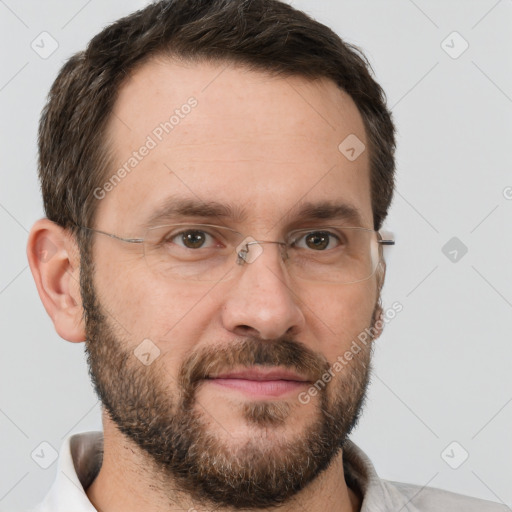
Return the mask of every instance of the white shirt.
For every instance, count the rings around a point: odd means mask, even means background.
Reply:
[[[344,471],[347,484],[353,489],[358,489],[363,498],[361,512],[511,512],[507,506],[461,495],[438,489],[384,480],[379,478],[371,462],[364,452],[351,441],[347,441],[343,450]],[[97,512],[87,497],[85,491],[97,475],[101,466],[103,453],[103,432],[85,432],[71,435],[64,441],[60,452],[56,478],[45,499],[30,512]]]

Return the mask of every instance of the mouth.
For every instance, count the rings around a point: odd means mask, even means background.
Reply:
[[[289,394],[296,393],[302,388],[311,384],[309,379],[293,371],[279,368],[256,368],[252,367],[234,371],[225,372],[214,375],[209,375],[205,381],[214,385],[240,392],[255,398],[281,397]]]

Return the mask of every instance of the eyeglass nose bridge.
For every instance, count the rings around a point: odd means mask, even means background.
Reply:
[[[240,244],[237,248],[237,258],[236,262],[238,265],[242,265],[246,263],[251,263],[255,261],[263,251],[262,247],[259,252],[254,253],[251,255],[249,251],[250,246],[254,245],[271,244],[276,244],[281,246],[282,250],[281,254],[283,259],[284,260],[288,259],[287,246],[286,242],[276,241],[270,241],[249,239],[249,241],[245,241]]]

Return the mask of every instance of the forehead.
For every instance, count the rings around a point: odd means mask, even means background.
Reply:
[[[128,230],[142,224],[162,205],[174,197],[206,203],[212,201],[249,211],[249,220],[274,224],[303,203],[345,202],[359,209],[365,226],[372,226],[368,151],[364,150],[354,161],[342,151],[353,146],[358,153],[367,143],[363,121],[354,101],[330,80],[277,76],[225,63],[195,63],[160,58],[149,61],[134,72],[121,88],[107,130],[113,157],[113,166],[101,185],[104,192],[98,206],[98,216],[104,228]]]

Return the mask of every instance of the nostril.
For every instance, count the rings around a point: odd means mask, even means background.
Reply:
[[[240,336],[255,336],[259,338],[260,334],[257,329],[254,328],[248,325],[242,324],[235,327],[234,331],[235,333]]]

